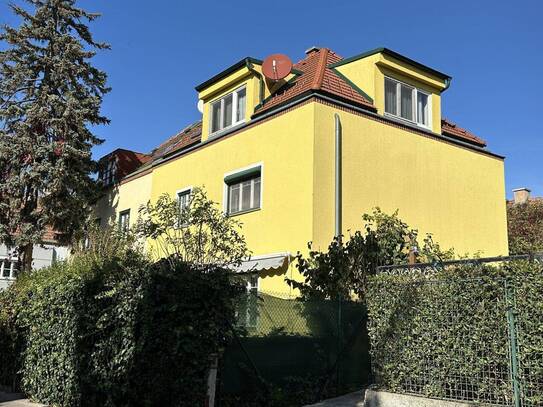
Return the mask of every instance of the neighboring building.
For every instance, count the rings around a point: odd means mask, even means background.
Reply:
[[[286,291],[284,277],[299,275],[289,259],[299,251],[305,251],[310,240],[314,248],[325,250],[335,233],[335,116],[339,116],[341,143],[341,170],[340,223],[344,234],[363,227],[362,215],[377,206],[389,214],[399,208],[400,217],[421,233],[431,232],[442,247],[453,247],[460,254],[479,252],[487,256],[506,255],[508,251],[503,157],[488,150],[484,141],[441,116],[441,95],[452,82],[449,76],[384,48],[344,59],[329,49],[312,47],[283,81],[270,81],[262,76],[262,60],[245,58],[196,87],[203,119],[173,136],[148,155],[132,153],[142,158],[129,173],[114,177],[116,181],[98,207],[97,214],[103,224],[109,220],[131,225],[137,217],[137,208],[149,200],[154,201],[164,192],[183,200],[193,186],[204,186],[212,200],[220,203],[229,215],[239,217],[250,249],[255,257],[242,266],[246,270],[256,266],[259,279],[253,281],[261,290]]]
[[[44,236],[42,245],[34,245],[33,252],[33,260],[32,265],[33,269],[39,269],[50,266],[57,261],[65,259],[68,254],[68,248],[60,245],[55,241],[54,234],[49,228]],[[5,245],[0,244],[0,290],[5,288],[15,280],[18,272],[18,260],[13,251],[8,249]]]

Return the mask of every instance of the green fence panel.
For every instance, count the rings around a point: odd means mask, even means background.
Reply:
[[[362,388],[370,380],[369,344],[366,326],[366,309],[361,303],[329,300],[305,302],[276,293],[254,292],[247,294],[240,302],[238,308],[238,338],[226,348],[222,358],[219,375],[221,383],[219,400],[224,405],[249,405],[246,400],[258,400],[258,397],[282,398],[283,404],[279,402],[270,405],[289,405],[288,399],[296,399],[300,403],[314,401],[327,395],[335,395]]]

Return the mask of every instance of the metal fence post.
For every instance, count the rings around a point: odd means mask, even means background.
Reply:
[[[336,353],[337,351],[336,380],[336,395],[340,395],[340,369],[342,349],[342,301],[340,296],[338,294],[338,304],[337,327],[337,348]]]
[[[505,279],[505,288],[507,312],[507,318],[509,326],[510,354],[510,358],[511,374],[513,389],[514,407],[521,407],[520,390],[518,368],[518,358],[517,337],[515,316],[514,303],[514,293],[511,284]]]

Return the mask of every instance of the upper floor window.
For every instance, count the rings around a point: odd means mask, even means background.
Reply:
[[[236,90],[211,103],[211,133],[214,133],[245,121],[246,99],[246,88],[244,86]]]
[[[185,226],[188,224],[188,214],[184,211],[189,207],[191,196],[192,190],[191,188],[187,188],[177,192],[177,200],[179,207],[179,214],[178,227]]]
[[[228,189],[227,200],[227,213],[230,215],[261,208],[261,174],[260,167],[255,168],[247,171],[247,173],[243,173],[226,178],[225,180]]]
[[[120,232],[125,233],[129,232],[130,222],[130,210],[129,209],[123,211],[119,213],[119,228]]]
[[[104,185],[108,186],[109,185],[113,184],[113,183],[115,179],[117,166],[116,160],[115,158],[111,158],[107,163],[105,167],[102,170],[100,177]]]
[[[188,188],[177,193],[177,198],[180,212],[181,212],[186,209],[189,205],[190,201],[191,190],[192,189]]]
[[[385,77],[385,113],[391,115],[413,122],[425,127],[430,127],[430,95],[424,91],[390,78]]]

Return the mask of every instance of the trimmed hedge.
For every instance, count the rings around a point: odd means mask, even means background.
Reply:
[[[9,343],[15,355],[0,372],[5,380],[16,371],[23,391],[33,399],[49,404],[61,406],[143,406],[166,405],[189,406],[202,405],[205,399],[209,357],[225,345],[234,316],[234,299],[242,289],[231,283],[226,270],[198,270],[186,264],[163,261],[152,264],[137,253],[128,253],[124,256],[97,262],[89,255],[21,277],[10,289],[0,294],[0,303],[9,305],[10,313],[0,313],[0,343]]]
[[[475,401],[503,405],[511,405],[513,396],[510,359],[510,328],[507,310],[511,307],[516,322],[514,331],[518,342],[519,380],[524,405],[540,405],[543,399],[543,268],[540,262],[515,261],[494,267],[477,265],[465,266],[449,266],[444,270],[422,273],[415,271],[404,273],[382,273],[370,278],[368,296],[369,330],[373,371],[377,385],[392,392],[413,393],[440,398]],[[506,281],[510,289],[506,291]]]

